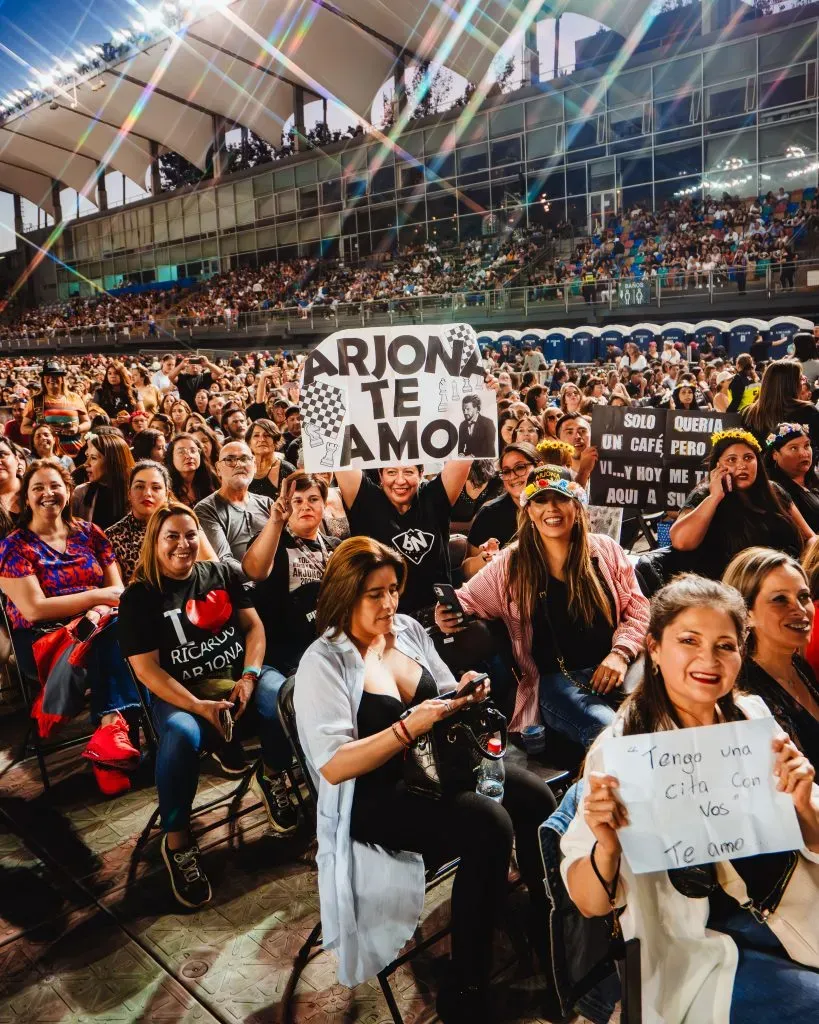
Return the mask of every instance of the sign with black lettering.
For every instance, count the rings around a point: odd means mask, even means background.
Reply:
[[[605,771],[619,780],[618,794],[628,811],[629,825],[617,831],[628,864],[635,875],[801,848],[803,841],[791,796],[777,791],[771,740],[781,731],[772,717],[744,721],[611,738],[605,741],[602,752]]]
[[[706,460],[710,450],[712,433],[741,425],[738,414],[721,414],[706,410],[691,411],[650,408],[628,409],[619,407],[596,406],[592,415],[591,444],[598,449],[598,462],[590,479],[590,502],[595,505],[612,505],[637,508],[647,511],[681,508],[690,492],[708,475]]]
[[[349,468],[366,469],[398,464],[440,462],[463,458],[498,458],[496,393],[485,386],[476,334],[468,324],[447,324],[335,332],[312,350],[304,363],[302,382],[302,418],[304,466],[309,473]]]

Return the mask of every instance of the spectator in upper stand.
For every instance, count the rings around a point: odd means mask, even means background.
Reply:
[[[250,492],[250,485],[254,478],[256,466],[255,459],[248,445],[243,441],[229,441],[222,447],[216,467],[220,483],[219,489],[198,503],[196,510],[201,525],[219,560],[237,572],[241,579],[245,579],[241,566],[241,561],[252,539],[261,531],[268,520],[273,501],[270,497]]]
[[[224,370],[203,356],[189,356],[184,359],[169,372],[168,376],[171,381],[178,389],[180,398],[186,401],[189,406],[195,401],[196,392],[203,388],[209,391],[212,384],[224,375]]]
[[[451,513],[469,475],[471,460],[446,462],[440,474],[429,481],[421,481],[421,467],[410,465],[392,466],[379,469],[380,487],[360,470],[338,470],[336,480],[347,511],[352,536],[369,536],[397,549],[407,558],[407,583],[402,595],[401,609],[410,614],[425,614],[435,603],[433,584],[451,582],[449,547]]]
[[[30,435],[24,435],[21,429],[25,410],[27,405],[27,400],[23,398],[15,398],[11,405],[11,409],[12,417],[4,424],[4,436],[8,438],[21,447],[28,449],[30,448]]]

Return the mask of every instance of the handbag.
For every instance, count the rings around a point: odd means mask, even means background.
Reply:
[[[487,697],[481,702],[463,707],[449,717],[436,723],[430,731],[418,737],[406,751],[404,761],[404,780],[408,790],[414,794],[436,799],[475,788],[475,774],[483,759],[499,760],[506,751],[508,735],[506,719]],[[497,754],[489,753],[488,742],[499,733],[501,740],[501,752]],[[405,718],[411,712],[409,708],[401,717]]]

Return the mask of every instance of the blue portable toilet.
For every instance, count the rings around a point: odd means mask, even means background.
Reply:
[[[601,328],[594,326],[583,326],[573,330],[569,342],[569,355],[568,360],[573,363],[592,363],[597,356],[599,336],[602,332]]]
[[[544,356],[548,361],[559,360],[568,361],[569,357],[569,342],[572,332],[570,328],[554,327],[545,330],[545,337],[542,344],[542,348]]]
[[[679,342],[687,343],[693,333],[694,325],[688,322],[675,321],[671,321],[662,326],[661,332],[661,336],[664,341],[669,340],[676,344]]]
[[[625,343],[630,340],[630,327],[618,324],[610,324],[602,327],[599,341],[600,357],[606,359],[606,349],[608,345],[612,344],[622,350]]]
[[[768,322],[760,319],[749,317],[745,317],[733,321],[729,324],[728,337],[728,352],[731,358],[748,351],[756,338],[757,334],[762,334],[763,338],[767,338],[769,326]]]
[[[649,342],[652,341],[661,334],[661,328],[658,324],[645,322],[634,324],[630,329],[630,335],[628,340],[638,345],[638,348],[643,352],[647,351]]]
[[[813,332],[814,326],[813,322],[803,317],[792,315],[784,315],[768,321],[768,336],[772,341],[786,337],[790,339],[799,331]],[[785,357],[792,353],[792,346],[771,347],[772,358],[777,359]]]
[[[703,342],[708,334],[714,334],[715,338],[716,344],[728,347],[729,339],[728,334],[730,325],[726,321],[710,318],[705,320],[697,322],[693,326],[692,336],[697,343]]]
[[[482,331],[477,334],[477,342],[479,347],[482,352],[488,349],[495,351],[499,350],[500,346],[497,340],[497,332],[491,331]]]

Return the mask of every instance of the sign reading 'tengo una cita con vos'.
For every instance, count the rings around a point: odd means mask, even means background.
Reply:
[[[475,332],[469,324],[451,324],[335,332],[312,350],[304,363],[301,394],[304,465],[308,473],[350,468],[365,469],[398,464],[414,464],[468,458],[496,458],[498,454],[496,392],[486,387]]]

